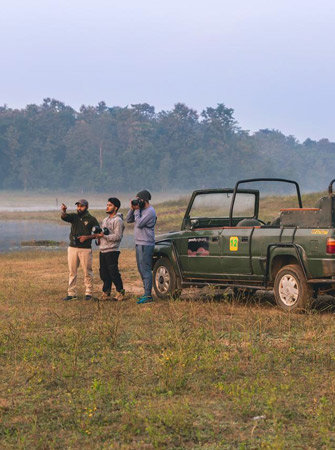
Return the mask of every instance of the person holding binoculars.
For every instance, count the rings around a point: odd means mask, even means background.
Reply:
[[[77,290],[76,286],[78,266],[81,265],[84,273],[85,295],[85,300],[89,300],[92,298],[93,288],[92,251],[91,246],[92,238],[92,228],[99,225],[97,219],[89,214],[88,209],[88,201],[85,199],[81,199],[74,204],[77,206],[77,213],[67,213],[67,206],[63,203],[61,207],[61,219],[66,222],[71,223],[70,240],[70,245],[68,249],[69,282],[68,287],[68,295],[62,300],[69,301],[73,299],[77,299]]]
[[[155,234],[154,229],[157,219],[155,210],[149,203],[151,196],[150,192],[146,190],[143,190],[137,193],[136,199],[132,200],[130,205],[130,209],[127,214],[127,223],[135,223],[134,230],[134,234],[136,249],[136,258],[138,269],[142,279],[144,288],[144,294],[138,298],[137,304],[149,303],[153,301],[152,294],[152,259],[155,243]]]
[[[100,277],[103,282],[102,295],[101,299],[106,300],[111,299],[112,284],[114,284],[116,288],[116,294],[114,299],[119,301],[124,299],[125,292],[123,288],[123,284],[118,265],[118,261],[120,253],[119,248],[123,236],[124,228],[123,215],[118,212],[121,205],[120,200],[117,198],[112,197],[107,200],[106,212],[108,216],[102,221],[102,225],[98,233],[94,232],[93,236],[98,239],[98,244],[100,247]]]

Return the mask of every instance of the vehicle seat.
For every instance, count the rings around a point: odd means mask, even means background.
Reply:
[[[243,219],[239,222],[238,222],[236,226],[239,227],[246,227],[261,226],[261,224],[257,219],[251,218],[253,219]]]
[[[278,226],[279,228],[280,224],[280,215],[278,215],[278,216],[274,218],[270,221],[268,225],[271,226]]]

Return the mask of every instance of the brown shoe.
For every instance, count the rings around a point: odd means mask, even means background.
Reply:
[[[117,292],[116,297],[115,295],[115,300],[118,301],[123,301],[125,297],[125,296],[124,292]]]
[[[100,298],[102,301],[109,300],[111,299],[111,295],[110,292],[103,292]]]

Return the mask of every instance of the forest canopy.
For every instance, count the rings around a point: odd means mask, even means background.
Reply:
[[[191,190],[197,188],[233,186],[237,179],[262,176],[291,178],[298,181],[305,188],[311,190],[325,189],[331,179],[335,177],[335,144],[327,139],[316,141],[308,139],[301,143],[293,136],[286,136],[278,130],[263,129],[253,133],[242,129],[234,117],[234,110],[221,103],[214,108],[209,106],[200,113],[178,102],[171,111],[155,112],[155,107],[145,103],[124,107],[108,106],[102,101],[96,106],[82,106],[78,112],[57,99],[45,98],[42,105],[31,104],[22,109],[12,109],[6,106],[0,107],[0,189],[34,190],[39,189],[67,189],[77,191],[133,191],[143,187],[156,191],[165,190]]]

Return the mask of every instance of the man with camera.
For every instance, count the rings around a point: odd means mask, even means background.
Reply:
[[[106,213],[109,215],[102,221],[102,229],[100,229],[100,233],[96,233],[95,237],[99,239],[100,251],[100,277],[103,282],[103,293],[101,299],[103,300],[107,300],[111,298],[112,283],[116,288],[116,293],[115,300],[120,301],[124,299],[124,291],[121,277],[118,266],[118,261],[120,253],[119,248],[123,235],[124,230],[123,215],[118,212],[121,205],[120,200],[113,197],[108,199],[106,209]]]
[[[99,226],[97,219],[89,214],[88,209],[88,203],[86,199],[81,199],[76,203],[77,207],[77,213],[67,213],[67,206],[63,203],[61,207],[62,212],[61,217],[63,221],[71,223],[70,240],[70,245],[68,249],[69,282],[68,289],[68,295],[62,300],[69,301],[77,298],[77,293],[76,284],[78,267],[81,265],[84,273],[85,295],[85,300],[89,300],[92,298],[93,288],[92,252],[91,243],[93,238],[91,233],[94,226]]]
[[[157,219],[156,213],[154,209],[149,203],[151,196],[150,192],[146,190],[143,190],[137,193],[136,199],[131,201],[130,209],[127,215],[127,223],[135,223],[134,229],[134,233],[136,249],[136,257],[138,269],[142,279],[144,288],[144,295],[138,298],[137,304],[149,303],[153,301],[152,294],[152,259],[155,243],[155,236],[154,229]]]

